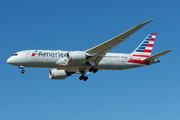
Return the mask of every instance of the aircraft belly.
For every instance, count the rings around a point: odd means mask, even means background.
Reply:
[[[140,67],[145,66],[147,66],[143,64],[131,63],[127,63],[125,69],[130,69]]]

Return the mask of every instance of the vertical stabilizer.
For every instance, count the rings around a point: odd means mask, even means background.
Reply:
[[[145,59],[150,57],[151,55],[155,40],[156,36],[157,33],[152,33],[148,35],[143,41],[135,50],[135,51],[131,53],[132,55],[131,60],[130,58],[128,62],[131,63],[136,63],[149,65],[150,61],[142,61]]]
[[[142,59],[140,60],[147,58],[151,56],[152,51],[154,44],[156,36],[157,33],[152,33],[148,35],[143,41],[135,50],[132,54],[132,59]]]

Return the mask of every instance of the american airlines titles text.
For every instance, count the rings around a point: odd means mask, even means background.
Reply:
[[[34,53],[39,57],[66,57],[66,55],[67,53],[53,52],[43,52],[39,51],[38,53]]]

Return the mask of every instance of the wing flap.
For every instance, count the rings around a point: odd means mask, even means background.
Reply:
[[[167,50],[163,52],[157,54],[143,60],[144,61],[150,61],[158,58],[166,54],[171,51],[173,50],[171,49],[172,50]]]

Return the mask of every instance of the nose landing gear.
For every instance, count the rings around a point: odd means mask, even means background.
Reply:
[[[24,74],[25,73],[24,66],[21,66],[20,64],[19,68],[22,69],[21,73]]]

